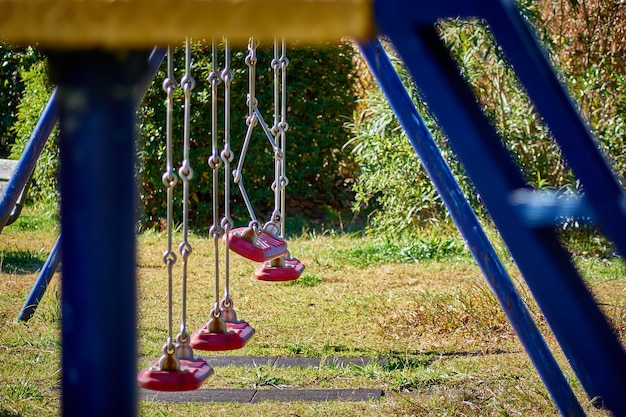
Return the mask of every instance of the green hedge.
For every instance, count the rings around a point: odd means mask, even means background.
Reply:
[[[289,183],[287,189],[288,207],[287,215],[301,214],[306,217],[322,213],[325,207],[347,207],[351,198],[349,183],[351,175],[351,155],[342,153],[342,147],[349,135],[343,125],[352,115],[357,103],[354,82],[353,48],[348,42],[319,48],[301,48],[287,45],[288,67],[288,124],[286,158]],[[192,141],[190,158],[195,174],[192,182],[190,217],[196,226],[207,227],[211,222],[212,171],[206,163],[211,151],[211,89],[207,80],[211,67],[210,45],[194,44],[191,72],[197,84],[193,92],[191,135]],[[163,65],[140,110],[140,124],[139,167],[141,186],[140,193],[144,210],[141,217],[142,227],[156,227],[165,215],[165,194],[161,178],[165,165],[164,145],[165,141],[165,93],[162,88],[166,65]],[[260,221],[266,220],[271,213],[273,202],[271,187],[274,166],[273,151],[260,126],[256,126],[244,166],[244,181]],[[235,78],[232,84],[232,104],[231,145],[236,154],[234,165],[237,161],[246,130],[248,75],[244,60],[246,53],[245,48],[232,51],[232,66]],[[260,47],[258,51],[256,90],[259,108],[270,127],[273,120],[273,71],[270,66],[274,50]],[[183,95],[179,88],[176,95],[175,136],[177,143],[175,154],[175,166],[182,158],[182,117]],[[237,224],[247,224],[249,219],[237,188],[233,187],[233,203],[234,217]],[[175,50],[175,76],[179,81],[184,72],[184,51],[180,48]],[[223,102],[220,100],[218,120],[223,121]],[[223,134],[221,130],[218,136],[221,150]],[[220,53],[218,63],[221,71],[223,58]],[[177,214],[181,202],[176,199]],[[224,174],[221,170],[220,182]]]
[[[623,152],[626,133],[626,64],[623,58],[623,46],[626,41],[626,22],[624,8],[612,3],[593,0],[585,3],[585,8],[577,7],[578,2],[534,2],[530,0],[519,0],[519,4],[526,18],[534,24],[562,80],[611,162],[619,179],[626,180],[626,159]],[[498,132],[529,183],[533,187],[584,191],[576,180],[554,141],[549,130],[540,118],[484,22],[477,20],[448,19],[438,22],[439,34],[458,64],[459,70],[472,87],[480,105]],[[354,210],[358,212],[372,210],[370,228],[374,233],[390,235],[401,233],[411,234],[423,227],[449,221],[447,213],[414,154],[383,96],[376,87],[365,91],[363,106],[351,125],[352,133],[351,149],[360,167],[355,185],[356,195]],[[396,62],[397,68],[444,155],[474,208],[480,213],[483,209],[478,197],[447,143],[400,62]]]
[[[341,43],[315,48],[287,45],[288,67],[288,123],[286,159],[289,184],[287,188],[288,207],[286,216],[314,217],[323,214],[326,208],[345,208],[350,206],[351,155],[342,153],[342,147],[349,137],[344,124],[351,116],[357,104],[355,89],[354,51],[350,43]],[[165,193],[161,179],[165,164],[165,93],[162,88],[167,66],[163,63],[139,110],[138,164],[137,169],[141,203],[140,228],[158,227],[165,216]],[[211,68],[210,45],[194,43],[192,59],[192,74],[197,84],[192,93],[191,164],[195,172],[191,185],[191,218],[194,227],[205,228],[212,222],[212,172],[206,163],[211,151],[211,92],[207,78]],[[260,220],[267,220],[274,202],[271,187],[274,165],[273,150],[258,125],[254,132],[244,168],[245,183]],[[12,157],[19,157],[51,93],[45,74],[45,61],[40,59],[34,68],[19,72],[26,85],[19,107],[19,118],[11,126]],[[235,78],[232,85],[232,147],[238,159],[246,128],[248,76],[244,60],[245,48],[232,51],[232,66]],[[36,169],[31,196],[34,201],[58,201],[56,185],[57,151],[54,137],[44,151]],[[265,120],[270,126],[273,122],[273,71],[270,67],[273,48],[260,48],[258,52],[256,95]],[[174,164],[178,166],[182,157],[183,115],[183,95],[180,87],[175,94],[174,132],[175,148]],[[233,208],[237,224],[247,224],[249,219],[237,188],[233,187]],[[183,47],[175,49],[175,77],[179,82],[184,73],[184,51]],[[182,219],[180,195],[182,186],[176,188],[176,223]],[[223,102],[220,100],[218,121],[223,121]],[[223,133],[219,131],[220,150]],[[223,206],[223,194],[218,199]],[[222,169],[219,180],[225,176]]]
[[[24,83],[23,96],[18,105],[17,119],[10,129],[14,141],[10,147],[10,159],[19,159],[23,152],[42,113],[50,98],[53,88],[48,82],[46,61],[41,59],[28,69],[21,72],[21,77]],[[57,171],[59,164],[59,155],[57,143],[58,132],[56,127],[52,132],[39,158],[31,179],[31,185],[28,192],[28,201],[43,202],[49,202],[55,205],[59,200]]]
[[[24,93],[25,81],[22,76],[22,73],[30,68],[40,57],[34,49],[29,47],[16,47],[4,44],[0,42],[0,157],[5,158],[10,152],[10,146],[15,140],[11,128],[17,120],[19,102]]]

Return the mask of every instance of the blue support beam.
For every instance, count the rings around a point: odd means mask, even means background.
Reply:
[[[8,183],[4,193],[1,195],[0,204],[0,233],[8,222],[13,212],[15,206],[19,198],[34,170],[37,161],[49,137],[57,122],[58,118],[57,91],[55,90],[52,94],[35,128],[15,169],[14,173]]]
[[[515,6],[515,2],[500,0],[485,8],[483,13],[489,25],[541,116],[549,126],[568,164],[582,184],[586,202],[594,212],[594,223],[600,226],[604,234],[612,240],[621,256],[626,259],[626,196],[608,162],[568,94],[553,70],[547,57],[541,48],[537,47],[538,43],[535,35]]]
[[[61,217],[63,278],[62,283],[62,402],[63,416],[133,416],[137,414],[136,373],[136,249],[135,237],[136,217],[135,155],[135,89],[147,70],[147,53],[132,51],[48,51],[52,82],[58,84],[60,124],[59,146],[60,150]]]
[[[375,77],[420,159],[422,165],[442,199],[499,302],[560,412],[564,416],[585,416],[584,412],[515,287],[505,268],[502,264],[470,205],[406,90],[380,42],[375,41],[371,43],[360,43],[360,49],[372,73]]]
[[[61,238],[59,235],[49,255],[41,269],[39,276],[17,317],[21,321],[27,321],[32,317],[45,293],[46,290],[49,283],[57,269],[60,262],[60,244]]]
[[[55,243],[47,259],[42,268],[38,277],[17,318],[21,321],[28,321],[34,314],[60,262],[60,236]],[[143,99],[162,62],[166,52],[165,48],[154,48],[148,59],[148,69],[135,89],[135,106],[138,107]],[[44,131],[40,128],[36,128],[36,132],[32,135],[38,140],[32,142],[38,143],[40,141],[46,142],[51,129]],[[55,114],[52,120],[44,122],[42,120],[51,117],[49,111],[44,111],[38,125],[42,124],[46,126],[50,125],[49,123],[58,119],[58,115]],[[38,153],[30,152],[22,156],[22,159],[32,160],[37,159],[41,150]],[[48,107],[56,106],[56,94],[52,95]],[[34,163],[33,166],[27,169],[34,170]],[[11,217],[15,216],[14,212]]]
[[[458,69],[436,32],[434,22],[418,24],[411,10],[418,6],[406,4],[408,10],[391,7],[395,13],[390,13],[389,2],[379,1],[375,4],[378,26],[391,40],[410,71],[421,92],[449,138],[452,147],[465,167],[525,279],[531,291],[567,358],[590,398],[607,407],[617,415],[626,413],[626,355],[621,344],[592,297],[553,230],[544,228],[528,228],[517,212],[512,209],[509,199],[513,192],[526,187],[522,174],[479,106],[471,90],[462,78]],[[476,16],[488,16],[490,22],[498,20],[498,26],[509,30],[496,31],[497,40],[507,36],[506,44],[519,46],[531,51],[536,59],[542,54],[539,45],[526,36],[526,30],[519,19],[512,19],[510,14],[512,1],[494,0],[487,2],[474,2],[482,10],[476,10]],[[578,120],[569,111],[561,121],[554,118],[547,120],[553,133],[562,135],[564,130],[556,125],[574,123]],[[550,93],[545,97],[533,97],[537,100],[548,100],[540,108],[563,105],[562,101],[550,102]],[[516,60],[517,67],[527,65],[534,69],[535,62]],[[601,204],[590,195],[589,205],[596,211]],[[570,139],[560,136],[556,138],[560,144]],[[606,216],[616,215],[613,221],[621,221],[621,217],[612,212]],[[597,162],[598,157],[583,154]],[[583,146],[584,151],[598,151]],[[610,185],[612,199],[616,192]],[[432,4],[426,8],[437,8],[438,4]],[[549,71],[549,67],[540,67],[544,71]],[[405,4],[396,0],[393,4]]]

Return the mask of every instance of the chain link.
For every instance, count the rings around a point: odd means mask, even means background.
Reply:
[[[289,128],[287,121],[287,69],[289,61],[286,55],[286,43],[284,37],[281,40],[281,51],[279,59],[281,75],[281,86],[280,90],[281,96],[281,101],[280,120],[278,124],[278,128],[280,139],[279,143],[283,153],[280,163],[279,187],[281,195],[280,202],[280,211],[282,215],[280,222],[280,231],[279,236],[284,239],[285,231],[286,194],[285,189],[289,182],[286,173],[286,152],[287,148],[286,139],[286,133]]]
[[[280,87],[281,69],[279,51],[278,41],[275,37],[274,42],[274,55],[271,64],[273,70],[274,80],[274,123],[270,132],[273,136],[275,143],[279,142],[280,137],[280,130],[279,125],[281,118],[281,109],[280,104],[281,100],[280,91]],[[280,225],[282,217],[281,212],[281,199],[282,191],[280,185],[280,180],[284,157],[284,152],[281,151],[280,157],[276,154],[278,147],[275,148],[274,175],[274,180],[272,184],[272,189],[274,192],[274,208],[269,221]]]
[[[251,37],[248,44],[248,53],[245,58],[245,62],[249,69],[249,90],[247,97],[248,114],[246,118],[247,129],[237,167],[232,173],[234,183],[238,185],[241,194],[252,221],[257,221],[254,209],[248,195],[243,179],[243,168],[245,159],[255,126],[260,125],[266,137],[273,149],[275,164],[275,175],[271,188],[274,192],[274,210],[270,218],[269,222],[282,222],[281,203],[284,186],[287,182],[284,176],[283,162],[284,158],[284,150],[277,139],[283,136],[285,130],[286,122],[282,111],[281,100],[284,100],[281,96],[281,75],[287,61],[284,52],[280,56],[277,40],[274,46],[275,51],[271,66],[274,71],[274,119],[271,129],[267,124],[258,108],[258,101],[255,95],[256,87],[256,73],[258,41]]]
[[[221,76],[224,88],[224,128],[223,149],[220,154],[224,168],[224,215],[221,220],[220,225],[227,237],[234,225],[231,215],[230,197],[231,199],[230,179],[231,163],[234,159],[234,155],[230,148],[231,136],[230,125],[231,127],[231,86],[233,79],[233,73],[231,67],[231,50],[229,41],[226,38],[224,46],[224,67],[221,73]],[[220,307],[223,313],[223,319],[227,322],[231,322],[236,321],[236,315],[230,295],[230,243],[228,238],[225,240],[224,281],[224,295]]]
[[[182,277],[181,328],[179,333],[176,338],[177,342],[176,347],[177,357],[181,359],[193,359],[193,351],[190,345],[186,327],[187,305],[187,297],[188,259],[192,251],[192,246],[189,241],[189,217],[190,181],[193,177],[193,170],[191,166],[189,157],[190,149],[191,101],[191,92],[195,86],[195,81],[191,74],[191,48],[190,41],[187,37],[185,44],[185,73],[181,80],[181,84],[184,94],[184,121],[183,144],[183,159],[179,168],[178,173],[182,181],[183,191],[183,239],[178,248],[181,256],[182,264]]]
[[[211,61],[212,65],[208,80],[211,85],[211,131],[212,153],[208,160],[208,165],[213,170],[212,181],[212,224],[209,231],[214,243],[215,279],[215,305],[211,313],[211,327],[215,329],[221,326],[221,322],[219,309],[220,295],[219,283],[220,279],[220,266],[219,245],[220,237],[224,234],[218,221],[219,215],[218,189],[219,183],[219,170],[222,164],[217,138],[218,124],[217,118],[218,112],[218,86],[221,82],[220,73],[218,69],[217,48],[215,39],[212,39]]]
[[[159,361],[159,369],[166,371],[177,371],[179,368],[178,360],[174,354],[175,348],[173,341],[173,302],[172,298],[173,290],[173,268],[176,261],[176,256],[172,248],[173,198],[173,190],[178,180],[173,168],[172,158],[172,130],[173,96],[174,92],[177,87],[173,74],[173,55],[171,49],[168,48],[167,56],[168,64],[168,73],[166,78],[163,83],[163,87],[167,97],[166,100],[166,168],[162,178],[163,183],[166,189],[167,219],[167,248],[164,252],[162,261],[166,264],[167,270],[168,296],[168,334],[167,341],[163,348],[163,354]]]

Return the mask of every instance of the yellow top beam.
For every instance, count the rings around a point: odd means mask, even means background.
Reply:
[[[333,40],[345,37],[364,39],[374,35],[372,0],[0,0],[0,39],[15,44],[37,44],[48,47],[71,48],[115,47],[148,47],[178,42],[188,37],[197,39],[226,36],[235,44],[245,44],[252,34],[264,42],[278,36],[310,43]]]

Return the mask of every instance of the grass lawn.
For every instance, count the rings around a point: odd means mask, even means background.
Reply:
[[[271,366],[263,363],[252,367],[218,367],[202,388],[298,389],[373,388],[385,391],[381,399],[366,401],[227,403],[169,403],[141,401],[140,416],[215,416],[219,415],[292,416],[542,416],[559,415],[546,390],[469,253],[463,248],[459,237],[426,236],[419,244],[399,247],[357,235],[305,232],[289,240],[290,252],[307,266],[302,277],[294,283],[273,283],[257,281],[252,276],[255,264],[238,256],[231,256],[231,292],[239,318],[249,322],[257,333],[243,349],[227,353],[195,352],[209,358],[218,355],[334,358],[357,357],[372,360],[370,364],[337,366],[330,359],[325,365],[307,368]],[[60,273],[56,274],[37,312],[28,323],[18,323],[15,319],[56,237],[54,222],[27,209],[18,223],[4,229],[0,238],[0,416],[59,416],[60,362]],[[138,368],[142,368],[159,357],[167,333],[166,272],[161,258],[166,242],[166,235],[148,231],[138,237]],[[207,238],[193,235],[189,271],[187,320],[190,332],[206,323],[214,300],[213,245]],[[621,261],[582,256],[577,261],[591,288],[620,335],[624,336],[624,266]],[[608,416],[608,412],[592,408],[522,283],[510,259],[503,258],[561,366],[589,416]],[[175,330],[180,326],[180,262],[175,269]]]

